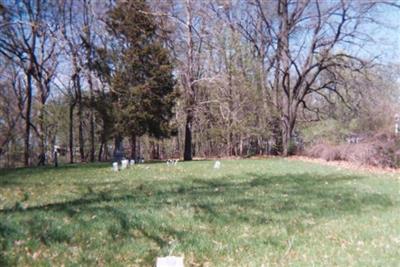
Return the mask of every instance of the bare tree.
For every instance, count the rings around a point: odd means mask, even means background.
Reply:
[[[34,78],[42,86],[41,80],[44,76],[41,63],[46,62],[48,57],[42,54],[40,49],[47,49],[46,45],[39,43],[44,39],[41,39],[41,32],[43,28],[43,9],[41,0],[35,1],[25,1],[20,4],[8,5],[5,9],[2,14],[3,27],[1,28],[0,49],[0,53],[8,59],[16,63],[24,72],[26,80],[26,88],[25,92],[26,96],[26,102],[24,115],[25,125],[25,142],[24,162],[25,166],[29,166],[30,150],[30,131],[32,126],[31,118],[32,98],[34,87]],[[46,94],[43,94],[43,99],[46,98]],[[45,93],[45,88],[42,92]]]
[[[82,30],[84,26],[84,9],[81,5],[74,3],[74,1],[66,1],[62,1],[62,15],[63,21],[62,34],[66,44],[65,47],[65,51],[67,55],[67,59],[71,62],[72,67],[71,76],[72,86],[74,93],[70,95],[69,120],[70,120],[69,129],[69,138],[70,160],[71,164],[73,161],[73,152],[74,148],[73,143],[73,132],[74,110],[77,105],[78,129],[78,137],[80,160],[85,162],[84,139],[84,129],[83,114],[84,110],[82,82],[84,59],[84,53],[85,41]]]
[[[281,116],[284,148],[283,154],[288,156],[298,114],[300,108],[307,109],[306,96],[312,94],[318,94],[325,98],[325,93],[334,93],[344,100],[336,86],[338,70],[345,69],[356,71],[368,67],[368,62],[357,55],[356,51],[366,42],[372,41],[371,37],[361,31],[363,24],[371,22],[371,15],[376,3],[372,2],[364,3],[355,3],[343,1],[331,3],[316,1],[300,1],[295,3],[287,0],[280,0],[277,9],[279,26],[277,37],[275,84],[275,90],[282,91],[281,108]]]
[[[92,4],[91,0],[85,0],[83,4],[83,32],[81,36],[86,53],[85,55],[86,59],[86,66],[87,80],[89,87],[89,92],[90,110],[89,114],[90,134],[89,132],[90,140],[90,152],[89,157],[91,162],[94,162],[95,158],[95,125],[94,112],[92,108],[91,108],[93,104],[94,90],[92,73],[93,63],[93,57],[94,43],[93,38],[94,38],[92,29],[95,17],[92,11]]]
[[[317,94],[323,96],[327,93],[334,93],[340,96],[340,92],[335,88],[335,82],[337,75],[337,70],[345,68],[356,71],[368,66],[368,62],[356,53],[367,42],[373,41],[372,37],[362,32],[362,26],[376,21],[373,17],[373,12],[378,2],[354,2],[344,1],[332,2],[307,0],[303,1],[280,0],[276,2],[262,1],[256,0],[248,3],[248,7],[242,8],[245,19],[241,16],[235,20],[228,16],[230,6],[225,6],[221,9],[213,9],[222,17],[225,12],[225,19],[242,34],[244,38],[253,44],[255,50],[263,63],[260,64],[265,81],[263,82],[266,93],[262,96],[267,98],[266,104],[274,107],[275,112],[279,119],[283,145],[283,155],[289,155],[292,142],[292,136],[300,109],[310,109],[306,101],[309,94]]]
[[[25,102],[26,101],[25,97],[23,80],[18,70],[12,62],[6,60],[4,66],[8,65],[8,69],[2,68],[3,77],[0,82],[0,156],[6,151],[5,147],[14,139],[18,138],[18,133],[20,122],[24,108]]]

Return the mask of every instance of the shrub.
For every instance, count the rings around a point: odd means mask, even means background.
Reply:
[[[328,161],[339,160],[341,159],[340,154],[337,148],[331,145],[327,144],[322,144],[322,143],[314,146],[309,149],[306,150],[306,155],[315,158],[320,158],[324,159]]]
[[[344,144],[335,146],[323,143],[317,144],[306,150],[306,155],[315,158],[321,158],[328,161],[337,160],[343,160],[359,164],[376,166],[381,167],[389,167],[394,168],[400,166],[400,142],[395,135],[386,133],[380,133],[365,139],[364,138],[363,142],[355,144]]]

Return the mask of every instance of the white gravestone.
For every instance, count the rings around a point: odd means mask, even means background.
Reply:
[[[168,159],[166,162],[167,165],[170,166],[172,165],[175,166],[178,164],[179,159]]]
[[[135,164],[135,160],[130,160],[129,164],[130,162],[130,166],[133,166]]]
[[[221,165],[220,161],[215,161],[214,165],[214,169],[220,169]]]
[[[113,170],[114,172],[118,172],[118,162],[113,162],[112,167],[113,165]]]
[[[126,169],[128,166],[129,161],[125,159],[126,160],[122,160],[121,163],[121,169]]]
[[[169,256],[165,257],[158,257],[156,263],[156,267],[184,267],[184,262],[183,257]]]

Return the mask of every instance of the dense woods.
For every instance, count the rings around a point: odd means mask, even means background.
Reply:
[[[287,156],[324,143],[335,145],[346,143],[374,142],[374,136],[384,134],[396,148],[395,129],[399,96],[399,64],[395,36],[398,31],[399,7],[395,1],[361,1],[279,0],[273,1],[251,0],[222,1],[168,0],[83,1],[63,0],[0,0],[0,167],[27,166],[53,162],[54,150],[59,151],[59,160],[66,162],[108,161],[115,157],[157,159],[231,156],[278,155]]]

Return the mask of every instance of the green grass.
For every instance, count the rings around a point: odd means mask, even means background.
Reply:
[[[6,170],[0,171],[0,266],[153,266],[157,256],[174,255],[185,255],[185,266],[398,266],[400,261],[400,174],[370,174],[297,161],[281,159],[264,160],[241,160],[223,161],[221,170],[213,170],[213,161],[201,161],[179,164],[175,167],[169,167],[164,163],[145,164],[117,173],[112,172],[110,164],[66,165],[57,169],[48,168]]]

